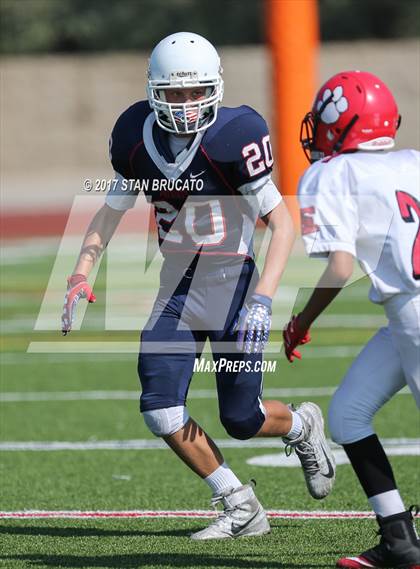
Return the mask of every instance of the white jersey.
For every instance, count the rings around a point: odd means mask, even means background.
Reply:
[[[403,150],[392,152],[359,152],[339,155],[311,165],[300,180],[298,193],[301,210],[302,234],[307,253],[312,256],[326,256],[333,251],[346,251],[356,257],[365,273],[370,277],[372,284],[369,296],[373,302],[382,303],[397,293],[420,293],[420,153],[414,150]]]

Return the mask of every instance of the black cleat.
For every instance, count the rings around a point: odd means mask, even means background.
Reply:
[[[408,511],[385,517],[378,516],[377,520],[380,528],[378,534],[381,536],[380,543],[376,546],[355,557],[349,557],[343,558],[338,561],[336,566],[340,568],[353,569],[373,568],[414,569],[420,569],[420,541],[415,528],[413,520],[413,511],[418,514],[418,507],[412,506]]]

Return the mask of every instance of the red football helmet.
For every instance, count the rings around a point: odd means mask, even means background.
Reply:
[[[316,96],[312,111],[306,115],[302,121],[300,139],[304,152],[310,162],[350,150],[383,150],[392,148],[394,144],[394,138],[401,120],[394,97],[386,85],[377,77],[371,73],[358,71],[348,71],[339,73],[330,78],[321,88]]]

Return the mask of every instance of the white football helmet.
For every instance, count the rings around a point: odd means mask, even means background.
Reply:
[[[168,36],[159,42],[153,50],[149,61],[147,93],[150,106],[154,110],[157,122],[162,129],[175,134],[191,134],[204,130],[214,123],[217,117],[218,104],[223,98],[223,81],[221,76],[222,70],[219,56],[213,45],[202,36],[187,32],[180,32]],[[195,87],[206,88],[206,98],[199,101],[183,103],[170,103],[166,101],[165,89],[171,88],[193,88]]]

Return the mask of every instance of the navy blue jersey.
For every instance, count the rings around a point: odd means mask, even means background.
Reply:
[[[135,194],[142,190],[153,204],[161,251],[165,255],[172,253],[197,253],[216,256],[231,255],[252,256],[250,244],[258,210],[255,195],[259,180],[264,179],[271,173],[273,161],[267,125],[263,118],[254,110],[246,105],[236,108],[219,108],[217,120],[208,129],[193,136],[184,150],[175,158],[171,151],[167,133],[158,126],[148,101],[141,101],[128,108],[118,119],[112,133],[110,148],[111,160],[115,171],[125,179],[137,182],[130,187]]]

